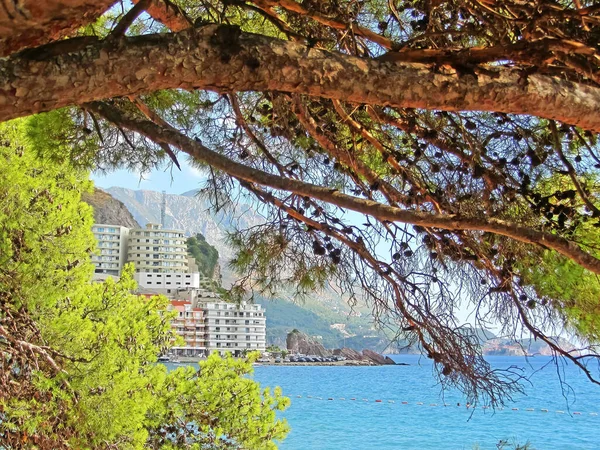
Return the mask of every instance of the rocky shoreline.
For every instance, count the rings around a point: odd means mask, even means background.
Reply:
[[[389,357],[380,354],[369,349],[365,349],[361,352],[345,347],[331,350],[326,348],[319,342],[311,338],[298,330],[294,330],[288,334],[286,340],[287,352],[292,355],[303,355],[314,356],[322,358],[339,357],[344,359],[341,361],[317,361],[311,362],[307,361],[297,362],[273,362],[273,364],[290,365],[315,365],[348,366],[397,365],[397,363]]]
[[[274,366],[328,366],[347,367],[352,366],[356,367],[359,366],[363,367],[376,366],[380,366],[383,364],[378,364],[371,361],[359,360],[344,360],[346,361],[324,362],[286,362],[264,361],[256,362],[255,365]],[[401,366],[407,366],[410,364],[404,363],[392,363],[394,365]],[[385,365],[392,365],[391,363]]]

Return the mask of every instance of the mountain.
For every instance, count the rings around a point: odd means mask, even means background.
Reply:
[[[511,356],[531,355],[552,356],[553,354],[551,347],[543,341],[538,341],[530,338],[517,340],[498,338],[488,340],[484,345],[483,350],[484,354],[488,355]],[[576,346],[565,338],[551,336],[548,338],[555,342],[563,349],[567,351],[571,351],[576,353]]]
[[[111,224],[118,225],[130,228],[135,228],[140,227],[138,223],[123,203],[101,189],[95,188],[93,192],[82,194],[82,200],[94,208],[94,217],[95,223],[106,224]]]
[[[327,348],[334,348],[338,347],[344,336],[337,330],[331,327],[331,323],[314,312],[293,303],[279,299],[270,300],[262,298],[255,301],[262,305],[266,312],[267,332],[267,340],[269,345],[276,345],[285,349],[287,334],[293,329],[298,329],[317,339]]]

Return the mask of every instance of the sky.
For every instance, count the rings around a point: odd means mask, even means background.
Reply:
[[[186,161],[180,160],[182,170],[180,171],[175,167],[171,168],[166,166],[160,170],[155,170],[142,176],[139,172],[132,172],[125,170],[115,170],[105,175],[98,173],[92,173],[91,177],[97,187],[104,188],[109,188],[114,186],[138,190],[138,189],[158,191],[165,191],[170,194],[181,194],[185,192],[199,188],[202,184],[205,178],[201,172],[195,168],[191,167]]]

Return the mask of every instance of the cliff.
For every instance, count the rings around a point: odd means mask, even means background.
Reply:
[[[93,193],[83,193],[82,200],[94,208],[94,215],[95,223],[119,225],[131,228],[139,228],[140,226],[133,216],[122,202],[114,198],[106,192],[95,187]]]

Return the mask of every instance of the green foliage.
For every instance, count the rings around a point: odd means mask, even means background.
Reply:
[[[228,293],[228,298],[234,301],[239,301],[244,295],[249,286],[248,280],[252,279],[251,285],[260,289],[260,293],[271,297],[276,295],[283,290],[291,288],[295,290],[294,295],[301,298],[310,293],[324,288],[328,279],[336,270],[336,265],[324,257],[317,259],[311,257],[317,246],[324,252],[323,248],[306,233],[301,243],[291,241],[286,235],[284,227],[277,229],[267,227],[255,230],[248,230],[244,232],[233,232],[228,235],[227,243],[233,248],[235,255],[229,264],[232,269],[238,273],[247,275],[242,280],[238,281]]]
[[[149,416],[150,431],[149,448],[180,448],[185,443],[191,449],[210,448],[214,449],[227,448],[276,449],[274,441],[283,439],[289,430],[285,420],[276,420],[276,411],[281,411],[289,406],[289,399],[282,397],[280,388],[275,388],[272,393],[268,388],[261,391],[260,386],[244,376],[252,373],[252,363],[260,356],[256,352],[248,355],[246,359],[233,359],[230,354],[223,359],[214,353],[205,361],[200,363],[200,369],[197,373],[193,367],[183,367],[169,373],[165,382],[158,393],[158,400]],[[163,445],[165,432],[171,434],[172,444]],[[194,423],[189,427],[181,427],[181,423]]]
[[[214,272],[218,261],[219,255],[218,250],[207,242],[204,236],[200,232],[195,236],[187,239],[187,245],[188,251],[194,258],[198,266],[201,273],[206,277],[213,278]]]
[[[532,287],[543,306],[550,302],[555,310],[560,313],[575,330],[579,336],[592,342],[600,342],[600,282],[597,275],[591,273],[572,261],[550,251],[545,251],[535,264],[528,264],[526,259],[520,268],[523,283]],[[529,307],[534,307],[535,303],[529,303]]]
[[[77,167],[89,170],[93,168],[95,164],[100,142],[97,135],[92,131],[94,127],[92,123],[77,123],[77,117],[72,109],[67,108],[33,116],[24,123],[26,133],[29,137],[29,146],[37,155],[45,160],[52,161],[59,164],[68,161],[71,166]]]
[[[239,361],[212,356],[196,375],[192,368],[167,373],[165,366],[156,363],[157,356],[176,341],[170,327],[171,314],[166,313],[167,299],[159,296],[148,299],[131,293],[135,288],[132,266],[126,267],[119,281],[110,279],[103,283],[90,283],[93,268],[89,256],[94,247],[92,209],[81,201],[81,194],[91,188],[86,173],[44,153],[56,144],[53,155],[60,154],[61,144],[50,136],[35,132],[41,118],[0,125],[0,441],[5,449],[30,448],[51,449],[74,448],[176,448],[204,448],[207,442],[215,442],[214,448],[274,448],[273,440],[285,438],[288,426],[276,418],[276,411],[285,408],[288,402],[277,388],[272,394],[244,376],[251,371],[252,358]],[[178,431],[186,432],[186,439],[179,440]],[[197,426],[197,433],[188,431]]]

